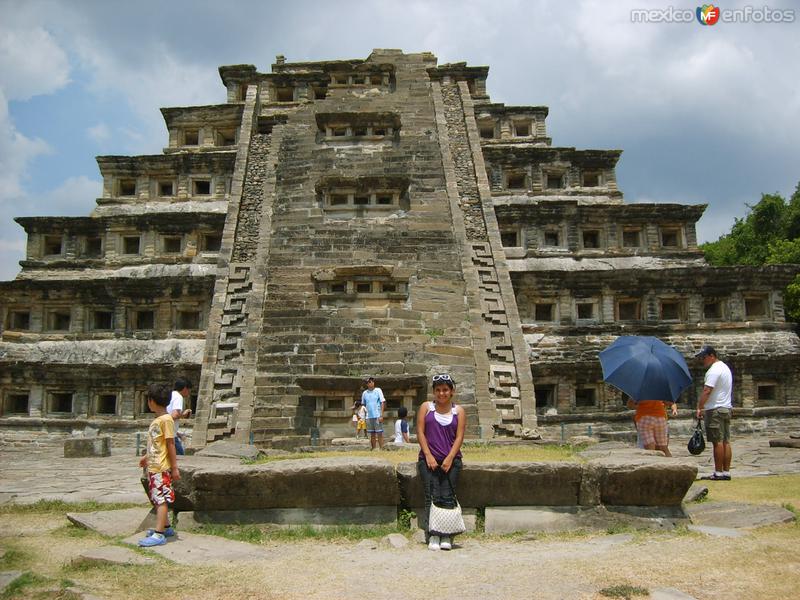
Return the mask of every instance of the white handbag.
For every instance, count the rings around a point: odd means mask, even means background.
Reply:
[[[460,534],[466,531],[460,504],[456,501],[455,507],[451,508],[446,508],[438,506],[433,502],[430,507],[428,525],[428,530],[431,534],[450,535]]]

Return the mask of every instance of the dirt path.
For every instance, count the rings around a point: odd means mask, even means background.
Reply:
[[[309,540],[265,544],[269,558],[252,563],[198,568],[183,567],[160,560],[158,586],[167,598],[200,600],[243,598],[295,600],[376,598],[486,600],[490,598],[515,599],[579,599],[602,598],[598,590],[615,585],[635,585],[650,589],[675,588],[698,599],[743,598],[793,599],[800,584],[800,557],[795,550],[800,539],[800,526],[792,524],[761,529],[737,539],[714,538],[684,532],[498,539],[484,536],[466,536],[452,552],[432,552],[415,542],[397,550],[379,542],[374,550],[356,542],[317,542]],[[0,547],[32,560],[37,574],[57,580],[67,578],[102,598],[139,598],[151,592],[154,581],[151,567],[116,566],[75,569],[68,565],[84,549],[107,544],[112,541],[96,534],[73,530],[60,516],[2,515],[0,519]],[[699,570],[698,564],[708,563],[708,557],[716,557],[714,564]]]

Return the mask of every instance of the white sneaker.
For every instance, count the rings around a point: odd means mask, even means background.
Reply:
[[[443,536],[441,537],[440,548],[442,550],[446,550],[448,551],[452,549],[451,538],[448,536]]]
[[[440,537],[432,534],[429,538],[428,549],[437,551],[440,550]]]

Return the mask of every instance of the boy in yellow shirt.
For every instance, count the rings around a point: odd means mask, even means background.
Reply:
[[[149,427],[146,454],[140,459],[139,466],[147,468],[149,499],[156,509],[156,528],[147,532],[147,536],[138,542],[139,546],[148,547],[166,544],[166,536],[175,536],[175,531],[168,523],[168,504],[174,503],[174,493],[171,482],[180,480],[175,443],[175,425],[172,417],[166,410],[170,400],[170,390],[167,385],[151,384],[147,391],[149,409],[157,415]]]

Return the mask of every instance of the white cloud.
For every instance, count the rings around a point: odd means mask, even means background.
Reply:
[[[94,180],[85,176],[69,177],[56,188],[48,192],[34,202],[32,212],[25,214],[44,215],[87,216],[96,205],[96,199],[102,195],[102,181]]]
[[[23,181],[27,175],[26,170],[29,163],[37,156],[51,151],[48,144],[40,139],[31,139],[21,134],[15,127],[8,114],[8,104],[2,89],[0,89],[0,207],[23,194]]]
[[[169,48],[160,43],[140,48],[139,60],[132,63],[121,58],[95,38],[79,37],[75,42],[75,51],[91,74],[91,90],[102,96],[121,96],[139,120],[140,131],[128,126],[121,130],[128,140],[127,151],[131,153],[157,153],[166,145],[167,134],[159,109],[163,106],[180,106],[211,103],[216,95],[216,102],[225,102],[225,93],[217,73],[206,65],[197,65],[181,61]]]
[[[108,141],[111,137],[111,132],[108,126],[104,123],[99,123],[87,129],[87,136],[98,144],[102,144]]]
[[[52,93],[69,83],[69,65],[66,53],[56,42],[52,35],[42,27],[13,28],[13,21],[6,20],[4,14],[4,24],[0,23],[0,86],[9,100],[26,100],[37,95]]]
[[[67,84],[69,80],[69,66],[66,54],[49,32],[40,26],[32,26],[20,21],[20,15],[14,11],[5,11],[8,13],[0,23],[0,207],[24,194],[23,185],[30,162],[36,157],[50,151],[49,145],[42,139],[25,137],[16,127],[9,114],[8,103],[12,101],[23,101],[40,94],[50,94]]]
[[[66,53],[49,32],[37,25],[27,23],[27,7],[18,6],[13,9],[6,7],[3,20],[0,24],[0,214],[4,215],[0,227],[0,279],[10,278],[18,271],[17,262],[24,256],[25,240],[24,233],[11,219],[12,215],[29,214],[41,205],[28,195],[25,184],[31,178],[30,167],[34,158],[53,151],[45,140],[29,137],[20,132],[9,114],[9,101],[26,101],[34,96],[53,93],[68,84],[70,71]]]

